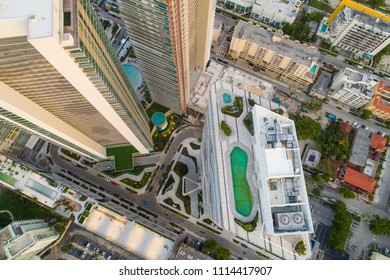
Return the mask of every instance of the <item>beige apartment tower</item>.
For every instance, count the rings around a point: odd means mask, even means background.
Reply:
[[[131,144],[141,153],[148,153],[152,148],[148,118],[133,89],[93,10],[89,0],[2,0],[0,12],[0,118],[19,129],[27,131],[61,146],[95,158],[106,158],[106,147]]]
[[[204,68],[208,61],[211,44],[215,5],[214,0],[136,0],[119,0],[121,16],[125,21],[129,36],[133,44],[134,50],[144,75],[145,80],[154,101],[178,112],[185,112],[190,91],[191,77],[195,69]]]

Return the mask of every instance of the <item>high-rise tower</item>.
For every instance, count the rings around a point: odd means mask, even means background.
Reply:
[[[89,0],[1,0],[0,20],[0,118],[20,129],[28,131],[57,144],[96,158],[106,158],[106,148],[111,146],[131,144],[141,153],[147,153],[152,147],[147,115],[137,98],[133,89],[92,8]]]
[[[137,57],[143,72],[145,80],[154,101],[177,111],[185,112],[189,96],[191,75],[197,67],[204,68],[208,62],[211,43],[215,5],[215,1],[209,0],[121,0],[119,1],[121,15],[125,22]]]

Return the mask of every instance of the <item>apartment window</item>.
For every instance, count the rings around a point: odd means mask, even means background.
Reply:
[[[71,12],[64,12],[64,26],[71,26]]]

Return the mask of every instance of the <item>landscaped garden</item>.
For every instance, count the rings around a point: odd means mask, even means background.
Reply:
[[[235,98],[232,106],[226,106],[221,109],[222,113],[232,116],[236,118],[240,117],[243,111],[243,98],[239,96],[236,96]]]
[[[7,189],[3,187],[0,187],[0,200],[1,210],[7,210],[11,212],[16,220],[31,219],[41,219],[48,220],[55,219],[59,222],[63,222],[67,220],[66,219],[53,213],[52,211],[30,200],[22,195],[15,192]]]
[[[221,129],[224,133],[226,136],[230,136],[232,132],[231,128],[230,127],[225,121],[221,121],[221,126],[220,124]]]
[[[181,118],[174,114],[171,115],[167,117],[168,124],[168,128],[163,131],[157,131],[153,134],[152,138],[154,145],[155,151],[162,151],[165,147],[170,137],[174,130],[180,126],[182,121]]]
[[[151,172],[148,172],[144,174],[141,180],[142,181],[137,181],[127,178],[121,180],[121,182],[122,182],[128,185],[137,189],[139,189],[143,188],[148,181],[151,175]]]

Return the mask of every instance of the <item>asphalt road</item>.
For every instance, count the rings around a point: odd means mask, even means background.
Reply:
[[[50,151],[50,155],[54,163],[58,168],[67,170],[105,189],[105,195],[110,198],[115,198],[107,192],[116,192],[121,197],[158,215],[155,231],[161,231],[160,227],[166,228],[171,221],[181,226],[186,230],[204,239],[211,238],[217,241],[220,246],[229,249],[234,256],[241,256],[247,259],[266,259],[263,257],[258,256],[256,252],[249,248],[244,248],[232,242],[232,235],[227,239],[200,226],[167,210],[158,204],[153,191],[156,191],[159,186],[158,183],[160,181],[165,169],[158,171],[151,185],[152,191],[141,195],[136,195],[132,194],[127,191],[114,186],[100,177],[96,176],[96,172],[81,169],[74,166],[69,162],[61,159],[58,153],[58,148],[52,145]],[[192,137],[199,138],[201,135],[201,128],[186,128],[175,137],[166,154],[162,156],[161,164],[168,166],[171,161],[181,142],[185,139]],[[146,207],[142,202],[146,200],[150,203]],[[228,236],[225,231],[225,236]]]

